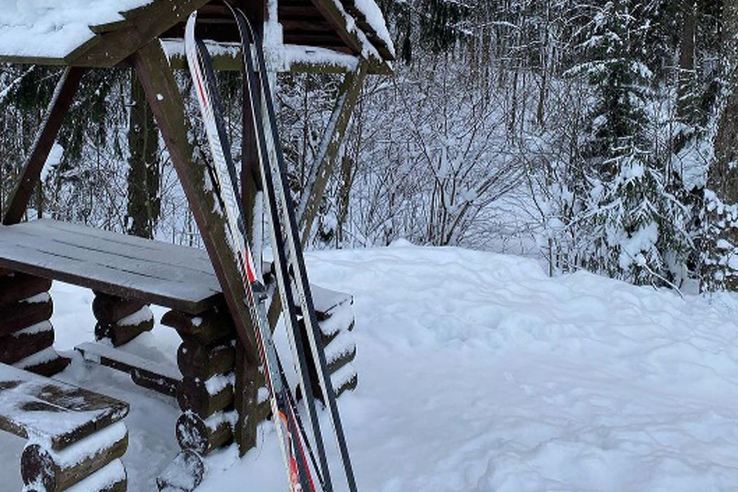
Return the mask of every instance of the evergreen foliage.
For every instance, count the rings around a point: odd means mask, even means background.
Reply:
[[[608,1],[591,12],[591,20],[583,30],[586,40],[579,45],[584,61],[571,69],[568,75],[583,76],[594,89],[594,100],[589,111],[581,154],[573,156],[582,172],[573,173],[571,186],[580,202],[573,220],[586,238],[581,249],[576,252],[576,262],[586,268],[637,283],[664,283],[682,275],[683,257],[689,249],[689,238],[685,232],[687,211],[670,189],[679,186],[656,156],[648,106],[653,102],[653,73],[647,65],[646,44],[650,28],[649,13],[642,2],[622,0]]]

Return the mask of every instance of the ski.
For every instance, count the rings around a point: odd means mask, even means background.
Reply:
[[[263,283],[257,278],[257,272],[245,233],[241,201],[237,186],[237,178],[230,151],[230,146],[223,122],[217,91],[203,68],[203,57],[208,57],[204,44],[198,43],[195,34],[198,12],[193,12],[187,22],[185,38],[185,48],[189,68],[195,84],[195,91],[205,127],[205,131],[213,161],[207,161],[210,175],[225,218],[228,237],[235,255],[246,293],[246,303],[256,326],[254,332],[262,365],[279,442],[291,492],[315,492],[315,487],[305,453],[304,436],[299,418],[276,351],[266,313],[267,293]]]
[[[250,42],[243,42],[244,72],[248,82],[253,122],[256,127],[264,192],[270,207],[273,240],[276,244],[278,279],[288,311],[294,310],[293,285],[297,296],[324,403],[326,404],[343,464],[349,491],[356,492],[357,488],[333,387],[329,375],[319,327],[309,284],[292,201],[286,179],[286,168],[282,151],[264,55],[260,38],[241,9],[235,9],[226,3],[236,16],[242,39]],[[297,333],[292,337],[296,341],[298,356],[303,359],[304,355],[301,349],[301,335]],[[264,117],[259,109],[263,103],[265,107],[268,126],[264,126]],[[310,382],[301,386],[306,393],[311,392]],[[263,132],[266,127],[270,133],[271,141],[267,143],[267,135]],[[323,476],[330,476],[326,467]],[[252,45],[257,56],[252,55]],[[270,142],[272,152],[268,147]]]

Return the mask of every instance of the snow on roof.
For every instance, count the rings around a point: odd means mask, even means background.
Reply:
[[[31,62],[46,61],[62,61],[95,38],[94,27],[125,21],[124,13],[149,5],[159,0],[0,0],[0,57],[7,60]],[[347,30],[355,35],[361,45],[361,53],[364,57],[383,60],[377,49],[388,58],[394,58],[394,48],[382,14],[374,0],[320,0],[333,3],[345,19]],[[298,52],[295,47],[283,53],[285,60],[294,63],[313,58],[343,66],[347,64],[347,57],[333,53],[329,50],[314,49]],[[350,15],[343,7],[349,7]],[[179,0],[167,0],[174,3]]]
[[[277,50],[273,45],[268,46],[265,54],[270,68],[278,72],[290,71],[292,67],[300,64],[311,65],[320,64],[324,66],[331,66],[344,71],[355,71],[358,64],[358,59],[351,55],[324,48],[299,45],[279,44]],[[241,55],[241,45],[237,43],[222,43],[209,40],[204,40],[212,57],[229,57],[237,60]],[[180,39],[162,39],[162,45],[169,59],[179,58],[184,60],[185,56],[184,40]]]
[[[385,18],[377,4],[374,0],[354,0],[356,7],[364,16],[368,25],[372,28],[380,39],[385,43],[392,54],[395,55],[394,45],[387,27]]]
[[[120,13],[150,4],[155,0],[0,0],[0,51],[4,56],[62,59],[96,36],[89,27],[125,20]]]

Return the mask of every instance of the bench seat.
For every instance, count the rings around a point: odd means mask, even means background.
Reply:
[[[43,491],[50,492],[62,491],[83,483],[89,492],[108,491],[122,492],[126,490],[127,480],[125,469],[120,460],[128,447],[128,431],[122,420],[128,413],[129,407],[127,403],[62,382],[28,372],[0,363],[0,429],[29,440],[21,456],[21,473],[27,492]]]
[[[127,415],[129,408],[127,403],[55,380],[33,374],[4,364],[0,364],[0,429],[25,438],[41,437],[49,440],[54,450],[59,450],[94,433],[99,430],[121,420]]]

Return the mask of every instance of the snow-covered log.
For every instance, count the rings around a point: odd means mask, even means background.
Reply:
[[[21,475],[25,484],[24,492],[52,492],[65,490],[75,492],[126,491],[126,471],[119,460],[127,450],[128,432],[122,420],[128,413],[128,405],[124,402],[61,382],[43,377],[0,363],[0,388],[4,389],[0,403],[0,429],[29,440],[21,456]],[[59,357],[51,349],[52,361]]]
[[[160,492],[190,492],[197,488],[203,480],[206,469],[205,464],[202,457],[195,452],[186,450],[178,454],[172,462],[157,479],[157,486]]]
[[[53,301],[47,292],[41,293],[14,303],[8,304],[0,309],[0,335],[6,335],[50,319],[53,312]]]
[[[200,417],[191,412],[185,412],[179,418],[176,425],[176,434],[179,445],[184,450],[194,451],[202,455],[206,455],[217,449],[226,445],[233,441],[233,421],[236,417],[226,412],[219,412],[206,419]]]
[[[148,306],[142,303],[98,292],[93,303],[93,311],[98,321],[95,327],[95,335],[98,340],[109,340],[115,348],[131,341],[141,334],[154,329],[154,315]]]
[[[235,362],[235,353],[234,342],[209,344],[203,344],[195,339],[187,339],[180,345],[177,356],[178,364],[180,370],[184,376],[195,379],[206,380],[218,374],[225,374],[233,371]]]
[[[8,364],[13,364],[42,351],[52,346],[55,338],[53,327],[49,321],[43,321],[36,324],[8,335],[0,337],[0,362]]]
[[[211,416],[215,413],[223,410],[232,404],[234,400],[234,379],[232,375],[228,376],[224,375],[217,375],[205,381],[186,377],[182,380],[177,396],[180,409],[184,412],[191,411],[202,418],[207,418]]]
[[[114,323],[141,310],[141,308],[146,305],[140,302],[121,298],[121,297],[109,295],[101,292],[95,292],[95,298],[92,305],[93,314],[98,321],[105,323]]]
[[[124,422],[119,422],[74,444],[61,451],[53,451],[43,444],[33,443],[26,446],[21,457],[21,472],[24,483],[28,486],[49,492],[64,491],[104,468],[113,461],[122,457],[126,452],[128,445],[128,433]],[[125,474],[119,479],[114,482],[125,481]]]
[[[50,290],[52,284],[51,280],[43,278],[20,273],[11,273],[0,277],[0,307],[4,308],[16,303],[24,299],[30,298]]]
[[[162,317],[161,322],[163,325],[172,327],[184,338],[193,338],[204,344],[207,344],[222,340],[235,338],[235,327],[228,311],[224,309],[218,310],[212,309],[198,315],[190,315],[180,311],[173,310],[168,312]]]
[[[13,365],[42,375],[51,376],[63,370],[68,364],[69,360],[58,355],[53,349],[54,331],[50,319],[53,313],[54,305],[49,292],[51,280],[17,272],[6,273],[0,277],[0,362]]]

